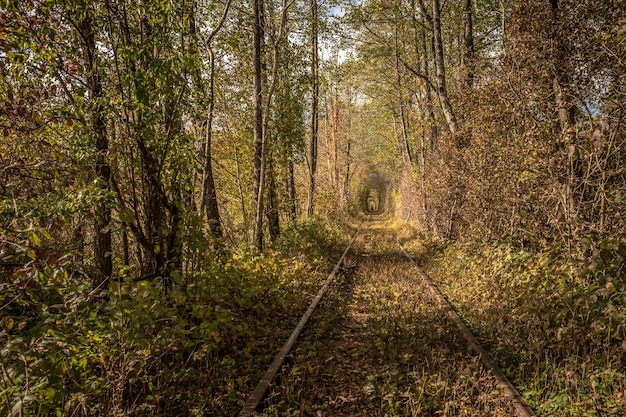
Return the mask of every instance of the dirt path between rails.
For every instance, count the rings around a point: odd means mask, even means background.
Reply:
[[[455,327],[439,309],[420,284],[416,268],[401,252],[392,232],[379,223],[373,223],[363,228],[346,260],[344,270],[319,306],[287,364],[269,393],[259,416],[511,416],[510,406],[496,388],[494,379],[484,371],[478,358],[473,355]]]

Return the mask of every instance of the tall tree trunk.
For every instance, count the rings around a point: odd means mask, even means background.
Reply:
[[[208,51],[209,55],[210,78],[209,85],[209,103],[208,116],[206,128],[204,156],[203,178],[202,191],[203,191],[202,206],[204,210],[211,234],[217,238],[221,238],[223,235],[222,231],[217,198],[213,174],[211,149],[212,147],[212,131],[214,114],[215,88],[214,84],[215,68],[215,59],[213,51],[209,44]]]
[[[399,155],[403,155],[404,150],[403,147],[403,142],[402,142],[398,127],[397,116],[395,112],[392,112],[394,136],[396,139],[396,144],[398,152]]]
[[[182,241],[180,238],[179,233],[182,220],[180,209],[177,203],[172,203],[169,210],[170,214],[170,221],[169,228],[166,239],[167,252],[165,258],[165,265],[163,265],[164,273],[163,271],[164,285],[166,289],[171,289],[173,283],[174,271],[182,272]],[[180,185],[176,184],[175,197],[178,201],[182,201],[182,194],[180,190]]]
[[[201,211],[205,213],[211,234],[217,238],[223,237],[223,234],[213,174],[212,163],[212,133],[215,104],[215,55],[212,46],[212,40],[221,29],[228,15],[232,0],[227,0],[221,17],[217,25],[211,32],[205,40],[205,44],[209,57],[209,68],[210,72],[209,91],[209,105],[205,139],[204,160],[202,190],[202,196]],[[196,37],[195,22],[193,14],[190,19],[192,27],[192,32]]]
[[[254,77],[254,181],[254,200],[255,208],[253,226],[253,242],[257,249],[262,250],[263,246],[264,180],[265,136],[263,130],[263,104],[262,89],[263,85],[262,72],[262,45],[263,29],[262,16],[263,0],[253,0],[253,55]]]
[[[332,126],[333,156],[333,179],[332,183],[333,187],[338,196],[339,192],[339,146],[340,140],[339,136],[340,120],[340,112],[338,94],[337,88],[336,87],[333,96],[332,104],[333,108],[332,115]]]
[[[144,226],[142,231],[142,223],[138,208],[139,201],[135,199],[135,224],[128,223],[142,248],[141,265],[141,274],[145,277],[157,276],[163,274],[167,256],[166,239],[164,231],[167,218],[166,210],[173,210],[168,200],[161,179],[161,164],[158,157],[154,154],[148,140],[152,134],[145,121],[145,109],[139,105],[134,113],[126,115],[128,123],[134,125],[134,131],[128,130],[129,136],[133,135],[138,149],[141,162],[141,166],[143,189],[143,210]],[[126,14],[126,9],[114,9],[108,4],[108,11],[111,15],[121,13],[119,17],[124,47],[132,48],[138,39],[150,39],[153,34],[153,29],[147,18],[143,16],[138,24],[140,31],[136,39],[132,39],[135,28],[130,26],[132,21]],[[140,74],[148,68],[154,56],[142,55],[136,59],[128,59],[127,63],[131,74]],[[133,77],[132,84],[134,91],[131,96],[141,91],[145,96],[145,103],[151,103],[151,86],[146,80],[139,77]],[[119,87],[122,94],[126,93],[120,83]],[[140,2],[140,7],[145,7],[145,0]],[[137,193],[134,183],[133,185],[133,194]]]
[[[273,158],[271,155],[268,160],[267,180],[268,184],[267,200],[268,200],[267,208],[266,212],[268,221],[268,230],[271,241],[275,241],[279,237],[280,231],[280,220],[277,200],[276,183]]]
[[[434,152],[437,145],[438,128],[435,119],[432,89],[430,83],[420,79],[420,85],[423,95],[421,116],[423,123],[422,135],[421,139],[419,157],[420,166],[419,170],[422,214],[423,214],[422,223],[424,227],[429,228],[429,220],[426,187],[426,155],[428,151]],[[419,70],[424,76],[428,80],[430,76],[428,47],[427,46],[425,25],[418,25],[417,15],[415,18],[415,48],[418,58]],[[416,16],[415,4],[413,1],[413,12]],[[426,19],[422,16],[422,22]],[[427,148],[427,142],[430,146]]]
[[[402,76],[400,68],[400,54],[398,42],[399,42],[398,35],[398,29],[396,24],[394,35],[395,64],[398,101],[402,132],[402,154],[404,167],[410,169],[412,162],[412,154],[408,136],[407,116],[406,114],[404,94],[403,93]]]
[[[472,88],[474,80],[473,66],[474,52],[473,21],[473,13],[472,0],[464,0],[463,23],[463,65],[465,68],[465,82],[468,88]]]
[[[106,120],[104,116],[103,90],[101,76],[97,64],[97,55],[95,35],[89,11],[85,11],[85,15],[80,22],[79,26],[83,43],[83,58],[86,74],[90,100],[92,104],[91,120],[92,124],[91,131],[96,151],[95,169],[96,183],[103,193],[110,193],[111,187],[111,168],[107,161],[108,149],[108,142]],[[97,287],[109,280],[112,274],[112,236],[110,228],[111,216],[111,207],[105,202],[97,203],[95,217],[95,244],[94,255],[97,272],[93,285]]]
[[[446,75],[444,53],[441,25],[441,12],[439,0],[432,0],[432,27],[434,46],[434,57],[436,77],[436,86],[443,114],[446,120],[450,133],[456,138],[459,131],[459,126],[448,95],[446,80]]]
[[[307,215],[310,219],[314,213],[315,183],[315,176],[317,165],[318,137],[318,129],[319,125],[318,114],[319,86],[318,68],[319,64],[318,57],[318,23],[317,0],[310,0],[311,8],[311,64],[312,86],[311,113],[311,134],[309,148],[309,183],[308,198]]]
[[[165,210],[169,205],[159,177],[159,164],[157,159],[149,150],[142,133],[138,133],[136,140],[138,146],[143,167],[144,195],[144,210],[146,221],[146,241],[143,246],[145,251],[144,262],[142,270],[144,276],[150,276],[162,273],[165,262],[166,251],[163,226],[166,220],[166,215]]]
[[[333,166],[331,145],[332,135],[332,110],[333,112],[332,103],[332,97],[329,97],[329,94],[324,94],[324,113],[326,116],[324,119],[324,135],[326,162],[328,179],[328,183],[332,186],[333,178]]]
[[[295,180],[294,164],[293,155],[293,149],[290,145],[289,149],[290,153],[290,157],[288,165],[288,171],[287,192],[289,200],[289,217],[291,222],[296,222],[297,218],[297,198]]]
[[[293,3],[283,0],[278,30],[270,33],[272,44],[272,63],[271,80],[268,85],[264,105],[262,102],[262,74],[261,45],[263,36],[263,0],[253,0],[258,4],[255,10],[254,45],[255,87],[255,118],[254,122],[255,136],[255,175],[257,171],[258,162],[258,175],[256,189],[256,204],[254,230],[254,239],[255,245],[259,250],[263,250],[263,232],[264,196],[266,181],[266,161],[270,111],[274,93],[278,79],[280,47],[286,35],[288,9]],[[257,117],[261,117],[259,126],[259,121]]]
[[[435,150],[437,146],[438,134],[438,127],[435,118],[432,89],[430,83],[423,80],[421,80],[426,98],[426,121],[429,128],[429,138],[430,150],[431,152]],[[430,71],[428,59],[429,55],[427,46],[425,30],[421,29],[419,37],[419,43],[421,47],[421,54],[418,48],[420,68],[426,79],[429,79],[430,75]]]
[[[426,190],[426,157],[425,135],[422,135],[420,155],[420,181],[421,201],[423,218],[422,221],[422,225],[428,228],[429,223],[428,208]]]
[[[342,205],[344,209],[348,209],[349,195],[349,187],[351,171],[351,165],[350,161],[351,155],[351,126],[352,120],[350,112],[348,112],[348,125],[346,135],[346,157],[345,164],[346,168],[342,190]]]

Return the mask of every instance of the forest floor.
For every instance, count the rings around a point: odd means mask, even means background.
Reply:
[[[297,415],[319,416],[511,416],[508,402],[495,387],[495,379],[487,373],[454,326],[421,286],[416,267],[402,253],[393,231],[380,222],[371,222],[361,230],[345,262],[343,270],[321,303],[266,400],[261,416]]]

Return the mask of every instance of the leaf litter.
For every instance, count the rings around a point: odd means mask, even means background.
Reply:
[[[426,290],[421,287],[417,271],[410,261],[402,255],[391,230],[375,224],[361,232],[346,260],[344,269],[318,308],[291,357],[272,387],[259,416],[501,416],[511,416],[510,406],[496,385],[495,379],[486,371],[454,326],[430,298]]]

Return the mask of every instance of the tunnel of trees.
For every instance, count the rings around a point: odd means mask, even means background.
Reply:
[[[360,212],[372,215],[385,213],[388,206],[392,206],[390,193],[388,192],[391,182],[387,177],[374,169],[370,168],[366,174],[360,187],[358,208]]]
[[[382,211],[383,204],[382,206],[380,203],[380,195],[378,191],[372,188],[368,194],[367,201],[367,206],[366,210],[371,213],[377,213],[381,211]],[[379,204],[380,206],[382,208],[379,208]]]
[[[530,381],[524,387],[548,415],[560,415],[558,402],[575,404],[581,415],[624,415],[626,207],[626,3],[622,0],[369,0],[337,3],[314,0],[75,0],[1,0],[0,11],[0,414],[13,416],[232,415],[254,380],[253,356],[289,322],[287,312],[307,301],[314,285],[300,280],[324,269],[345,241],[346,226],[361,214],[382,214],[427,238],[438,251],[432,269],[485,277],[481,291],[513,295],[497,317],[515,322],[529,345],[511,336],[511,344],[536,363],[538,378],[565,387],[580,380],[580,390],[542,395]],[[511,369],[524,361],[503,351]],[[469,304],[478,291],[458,298]],[[525,325],[539,313],[547,318]],[[535,327],[546,332],[534,338]]]

